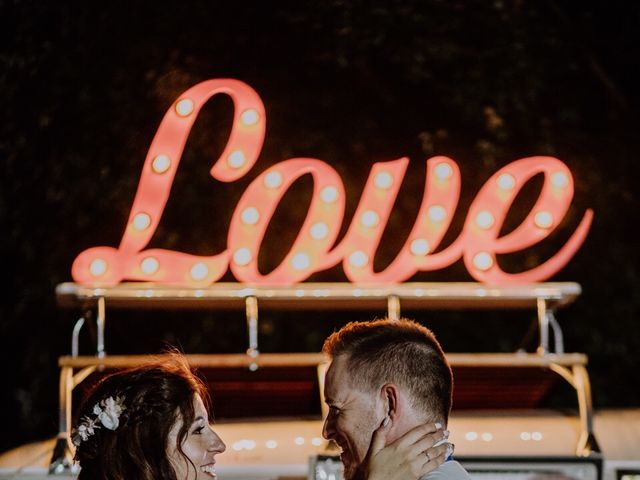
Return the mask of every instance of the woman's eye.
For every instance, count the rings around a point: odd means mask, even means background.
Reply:
[[[193,434],[202,434],[203,430],[204,430],[204,426],[199,426],[201,427],[197,427],[193,432]]]

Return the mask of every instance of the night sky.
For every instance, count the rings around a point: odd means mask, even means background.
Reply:
[[[584,291],[574,304],[558,312],[567,350],[588,354],[595,408],[640,407],[637,373],[640,369],[640,286],[637,245],[632,229],[638,221],[639,34],[640,8],[636,2],[500,1],[439,1],[435,0],[255,2],[187,1],[179,2],[45,2],[0,0],[0,161],[0,212],[3,291],[0,312],[2,395],[0,449],[55,435],[57,427],[57,358],[70,352],[70,332],[79,312],[56,307],[55,285],[71,280],[71,264],[78,253],[95,245],[117,246],[124,229],[148,147],[165,112],[182,91],[211,78],[237,78],[256,89],[267,109],[267,134],[260,159],[246,177],[227,185],[209,177],[208,170],[225,145],[233,112],[231,100],[218,95],[205,106],[193,127],[162,222],[150,245],[209,256],[224,250],[231,213],[248,184],[269,166],[292,157],[321,158],[338,171],[347,189],[346,231],[372,164],[408,156],[410,165],[374,263],[380,270],[394,258],[412,228],[423,191],[426,159],[439,154],[455,159],[462,173],[462,189],[458,210],[442,247],[452,242],[460,231],[466,210],[481,187],[498,169],[519,158],[543,154],[561,159],[573,173],[576,195],[560,228],[538,246],[498,259],[506,271],[526,270],[552,256],[567,240],[588,208],[594,209],[594,221],[586,241],[570,263],[550,280],[579,282]],[[170,342],[190,353],[241,352],[247,348],[243,312],[136,312],[118,312],[109,317],[107,348],[110,353],[154,353]],[[504,351],[536,347],[528,331],[535,312],[512,314],[449,312],[406,312],[435,330],[447,352]],[[346,320],[382,312],[309,312],[299,315],[270,312],[260,330],[262,351],[318,351],[326,334]],[[311,179],[304,177],[291,188],[274,216],[259,257],[260,270],[268,272],[281,262],[304,220],[311,196]],[[535,178],[524,188],[504,226],[506,232],[519,224],[542,185]],[[460,261],[444,270],[417,274],[411,281],[473,281]],[[347,281],[340,267],[311,276],[312,281]],[[92,335],[84,333],[81,353],[91,354]]]

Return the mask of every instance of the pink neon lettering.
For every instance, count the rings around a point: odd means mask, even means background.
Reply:
[[[261,98],[248,85],[236,80],[222,79],[202,82],[183,93],[166,113],[150,147],[120,247],[95,247],[84,251],[73,261],[72,276],[80,284],[112,285],[124,280],[138,280],[169,284],[203,286],[216,282],[230,268],[237,280],[259,284],[290,284],[303,281],[313,273],[332,267],[341,261],[347,278],[354,283],[398,283],[419,272],[445,268],[462,257],[471,277],[486,283],[524,283],[541,281],[553,275],[571,259],[586,238],[594,213],[589,209],[567,243],[551,258],[539,266],[520,273],[506,273],[499,267],[496,255],[524,250],[543,240],[560,224],[573,198],[573,182],[570,171],[560,160],[550,157],[532,157],[515,161],[495,173],[480,190],[470,208],[462,231],[456,241],[441,251],[436,250],[449,227],[458,202],[461,185],[459,168],[451,158],[435,157],[428,160],[424,194],[412,231],[397,257],[381,272],[373,271],[373,261],[408,164],[407,158],[374,164],[347,233],[338,245],[334,246],[342,224],[345,207],[344,187],[337,171],[318,159],[299,158],[282,161],[263,172],[246,190],[235,209],[229,229],[227,250],[212,256],[200,256],[164,249],[144,250],[159,224],[190,131],[200,109],[213,95],[224,93],[231,97],[235,108],[232,130],[223,154],[215,162],[210,172],[217,180],[229,182],[242,178],[256,162],[264,140],[266,117]],[[283,261],[271,272],[264,274],[258,271],[258,256],[263,238],[274,211],[288,189],[297,179],[306,174],[313,176],[314,188],[311,204],[303,225]],[[543,188],[534,206],[520,226],[500,238],[499,232],[516,195],[527,181],[540,172],[545,176]]]

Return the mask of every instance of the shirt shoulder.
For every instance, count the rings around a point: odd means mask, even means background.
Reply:
[[[470,480],[471,478],[467,471],[462,466],[460,463],[454,460],[451,460],[444,463],[439,467],[422,478],[421,480]]]

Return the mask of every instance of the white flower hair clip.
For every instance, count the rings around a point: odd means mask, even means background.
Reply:
[[[103,427],[109,430],[115,431],[119,425],[119,419],[121,414],[126,408],[124,404],[125,396],[116,396],[115,398],[110,396],[95,404],[92,412],[95,417],[84,416],[73,433],[72,437],[72,441],[75,446],[80,446],[80,444],[94,434],[96,429]]]

